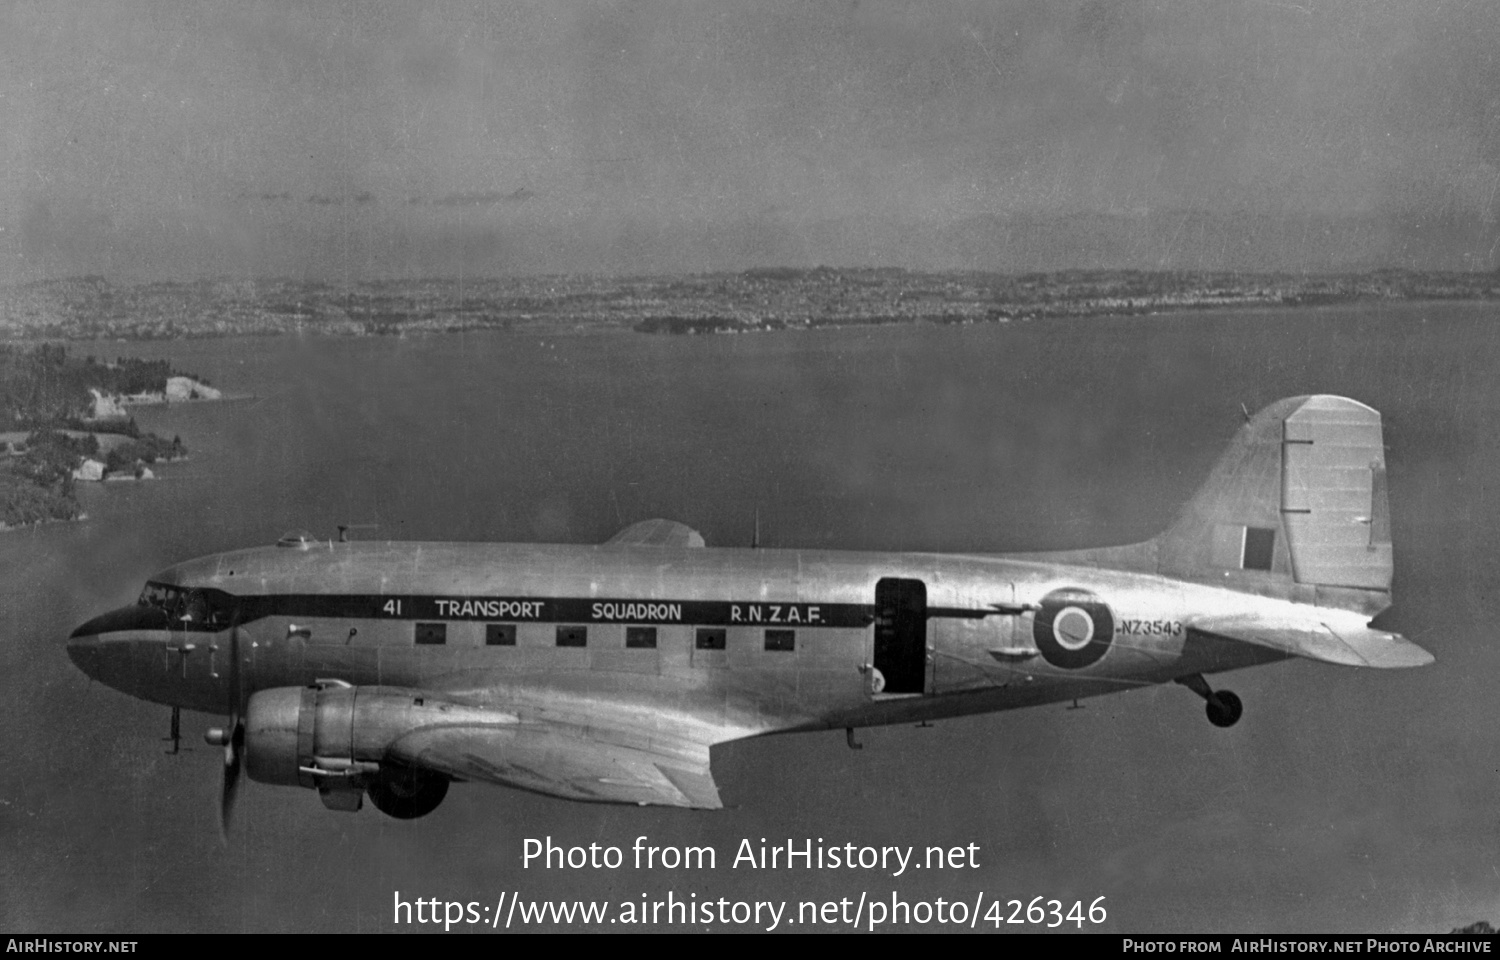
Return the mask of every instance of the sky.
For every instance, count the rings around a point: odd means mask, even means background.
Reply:
[[[139,0],[120,3],[9,3],[0,10],[0,283],[93,273],[126,280],[275,275],[333,280],[568,272],[638,273],[741,269],[774,264],[1013,270],[1083,268],[1324,270],[1389,268],[1500,269],[1500,8],[1486,0],[1029,0],[941,3],[187,3]]]

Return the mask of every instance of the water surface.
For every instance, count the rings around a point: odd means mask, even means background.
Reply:
[[[1121,931],[1438,930],[1500,915],[1500,840],[1493,811],[1500,743],[1494,718],[1497,508],[1497,319],[1493,305],[1406,304],[937,328],[892,327],[714,337],[456,335],[406,339],[266,339],[74,346],[80,352],[161,356],[258,402],[139,411],[143,427],[182,435],[195,455],[152,482],[86,490],[90,521],[0,535],[0,928],[31,931],[388,930],[393,894],[491,903],[505,890],[533,897],[822,899],[899,894],[904,898],[1108,898],[1109,929]],[[715,749],[714,770],[728,809],[715,813],[581,805],[484,785],[457,785],[435,815],[412,823],[325,811],[312,792],[246,783],[229,847],[220,847],[215,823],[220,757],[197,738],[211,717],[185,716],[185,754],[163,755],[168,711],[90,683],[67,662],[60,639],[82,619],[132,598],[151,571],[192,556],[265,542],[294,527],[330,536],[338,523],[377,524],[363,538],[599,542],[630,521],[665,515],[694,525],[714,544],[748,544],[757,508],[766,545],[1001,552],[1131,541],[1155,534],[1197,485],[1248,409],[1308,391],[1347,394],[1384,412],[1396,556],[1396,606],[1380,621],[1421,641],[1439,660],[1426,670],[1380,673],[1297,661],[1219,678],[1245,698],[1245,719],[1229,732],[1210,727],[1195,696],[1174,687],[914,728],[862,731],[863,752],[848,751],[841,733],[764,738]],[[729,867],[740,838],[882,845],[978,844],[980,868],[946,872],[756,871]],[[523,838],[628,846],[640,834],[662,844],[713,844],[721,858],[715,871],[521,870]]]

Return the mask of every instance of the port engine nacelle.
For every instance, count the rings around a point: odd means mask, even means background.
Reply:
[[[421,816],[436,808],[446,793],[449,781],[446,776],[390,760],[390,749],[400,738],[426,725],[452,721],[466,708],[407,689],[387,687],[354,687],[340,681],[321,681],[314,686],[273,688],[255,693],[249,699],[244,721],[244,755],[247,775],[258,782],[315,788],[328,808],[351,811],[360,809],[365,792],[384,813],[403,819]]]

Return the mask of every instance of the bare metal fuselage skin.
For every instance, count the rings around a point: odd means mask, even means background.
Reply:
[[[1212,637],[1184,626],[1196,615],[1263,616],[1274,606],[1287,617],[1326,618],[1326,613],[1304,604],[1153,575],[1007,557],[753,549],[436,543],[322,543],[229,552],[173,566],[150,581],[213,597],[218,621],[146,618],[139,607],[118,610],[81,626],[69,642],[69,654],[86,673],[134,697],[221,715],[230,699],[230,629],[237,630],[243,692],[337,680],[353,685],[422,689],[478,705],[569,703],[584,713],[593,705],[650,711],[745,736],[781,731],[877,725],[1003,710],[1084,697],[1283,659],[1278,651]],[[924,606],[915,643],[891,652],[890,583],[919,584]],[[908,680],[893,692],[884,678],[901,670],[880,660],[908,660]]]

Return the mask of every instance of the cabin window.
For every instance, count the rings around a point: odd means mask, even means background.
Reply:
[[[574,625],[566,626],[561,625],[556,628],[556,646],[561,647],[584,647],[587,643],[587,630],[585,626]]]
[[[415,643],[420,645],[425,644],[446,644],[446,623],[422,623],[418,622],[415,626]]]
[[[765,651],[793,651],[795,647],[795,630],[785,629],[766,629],[765,634]]]
[[[695,648],[701,650],[726,650],[727,629],[715,627],[716,628],[700,628],[696,629]]]
[[[1276,530],[1273,528],[1265,528],[1247,527],[1245,531],[1243,562],[1243,569],[1266,571],[1272,570]]]
[[[485,627],[485,645],[516,646],[516,624],[487,623]]]
[[[626,626],[625,647],[636,649],[654,649],[657,645],[657,632],[655,627],[647,626]]]

